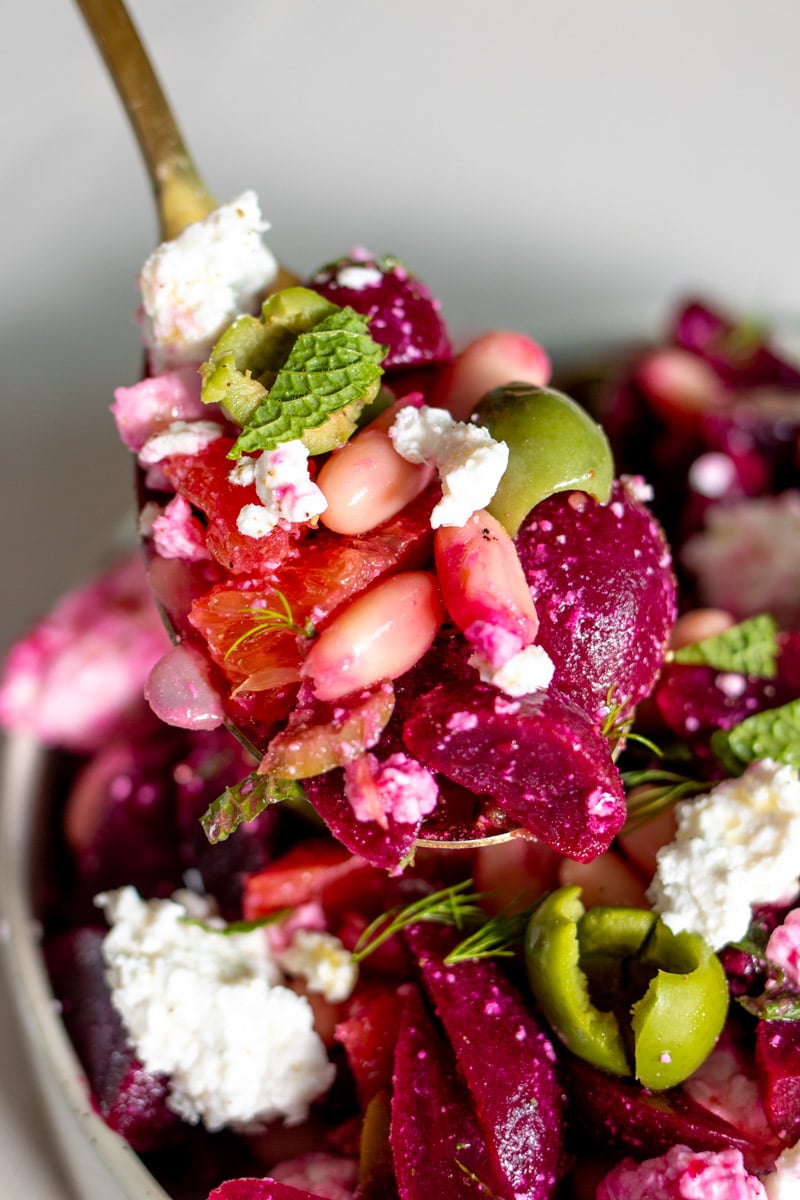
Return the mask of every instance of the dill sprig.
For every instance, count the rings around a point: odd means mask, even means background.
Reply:
[[[666,769],[650,768],[650,769],[622,772],[622,779],[626,788],[642,789],[635,798],[628,800],[628,816],[622,832],[629,833],[640,827],[648,821],[674,805],[679,799],[708,790],[709,784]]]
[[[294,633],[298,636],[309,638],[316,632],[313,623],[309,618],[302,627],[295,620],[288,599],[282,591],[276,588],[275,592],[281,609],[254,607],[242,609],[242,615],[250,615],[259,618],[254,625],[239,636],[227,649],[225,655],[226,659],[244,642],[263,633],[271,632],[281,629]]]
[[[472,878],[429,894],[404,906],[398,906],[380,915],[363,931],[352,953],[354,961],[359,963],[395,934],[420,921],[440,922],[467,934],[445,957],[444,961],[447,966],[474,959],[514,956],[516,945],[522,937],[534,906],[521,911],[512,911],[510,906],[495,915],[489,915],[482,905],[488,894],[474,891]]]
[[[473,891],[473,879],[467,879],[457,884],[438,890],[404,906],[397,906],[380,915],[362,932],[352,952],[353,960],[358,963],[376,950],[398,932],[419,921],[435,921],[452,926],[460,930],[486,919],[486,912],[479,906],[484,894]]]
[[[513,957],[516,951],[516,947],[523,936],[531,915],[537,905],[513,912],[509,906],[490,918],[485,913],[483,923],[448,953],[444,960],[446,966],[469,960],[499,957]]]

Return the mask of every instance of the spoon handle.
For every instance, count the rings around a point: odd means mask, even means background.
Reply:
[[[203,182],[186,147],[156,74],[122,0],[76,0],[119,93],[143,154],[155,197],[162,240],[174,238],[189,224],[203,218],[217,206]]]

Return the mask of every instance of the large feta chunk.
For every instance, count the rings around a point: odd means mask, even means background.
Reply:
[[[169,1107],[191,1123],[203,1122],[212,1132],[228,1125],[238,1128],[257,1127],[282,1117],[288,1125],[306,1119],[311,1102],[329,1089],[335,1072],[314,1025],[309,1001],[281,984],[282,974],[271,955],[265,928],[240,934],[218,931],[191,918],[186,906],[176,900],[142,900],[134,888],[126,887],[96,898],[112,926],[102,945],[113,1003],[146,1070],[167,1075],[170,1080]]]
[[[188,226],[176,239],[162,244],[147,258],[140,276],[143,311],[143,331],[153,370],[159,372],[182,363],[204,361],[223,330],[240,314],[253,311],[278,270],[277,262],[260,237],[269,226],[262,220],[257,196],[248,190],[201,221]]]
[[[439,471],[443,496],[431,513],[431,527],[463,526],[472,514],[489,504],[507,467],[509,453],[507,443],[495,441],[486,429],[477,425],[456,421],[447,410],[428,406],[408,405],[399,410],[389,431],[389,435],[398,454],[411,463],[433,463]]]
[[[687,930],[701,935],[715,950],[744,936],[750,921],[752,904],[789,901],[797,893],[800,870],[800,779],[795,768],[765,760],[753,763],[741,777],[723,781],[705,796],[676,805],[677,829],[674,840],[658,851],[656,872],[647,894],[650,901],[673,932]]]

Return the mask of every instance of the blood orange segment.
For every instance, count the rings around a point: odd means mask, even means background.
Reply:
[[[301,632],[309,622],[320,629],[341,606],[383,575],[423,565],[431,555],[430,513],[439,496],[438,486],[432,486],[399,514],[367,535],[344,537],[322,529],[305,539],[302,556],[284,561],[279,572],[269,579],[243,579],[222,582],[192,604],[190,622],[206,640],[211,656],[239,690],[252,691],[284,687],[298,678],[303,652]]]
[[[197,454],[173,456],[162,464],[165,475],[181,495],[205,514],[207,520],[206,547],[224,567],[235,574],[263,574],[275,570],[291,552],[300,534],[300,526],[294,526],[291,531],[279,525],[263,538],[253,538],[239,532],[236,520],[243,505],[260,503],[253,484],[243,486],[230,482],[229,475],[233,465],[227,454],[233,444],[232,439],[221,437]]]

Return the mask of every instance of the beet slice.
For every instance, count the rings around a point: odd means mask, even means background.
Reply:
[[[392,1108],[391,1141],[400,1200],[429,1200],[432,1195],[441,1200],[458,1200],[489,1195],[508,1200],[514,1200],[512,1192],[497,1171],[472,1106],[469,1093],[458,1077],[452,1050],[437,1032],[426,1012],[419,993],[414,990],[407,998],[396,1046]]]
[[[411,927],[406,934],[419,962],[422,978],[453,1049],[458,1067],[465,1081],[498,1174],[510,1196],[518,1200],[546,1200],[554,1195],[564,1169],[564,1096],[555,1071],[556,1052],[517,990],[490,960],[467,960],[451,966],[443,965],[443,953],[453,944],[451,931],[423,924]]]
[[[382,364],[385,370],[401,367],[415,367],[451,360],[452,350],[439,303],[424,284],[394,259],[350,258],[341,259],[322,268],[312,278],[308,286],[337,305],[350,307],[369,318],[371,337],[389,350]]]
[[[589,861],[607,849],[625,819],[625,794],[607,742],[577,706],[553,688],[513,700],[486,684],[443,684],[418,699],[403,727],[404,740],[411,753],[425,764],[476,793],[490,796],[507,815],[560,853],[580,861]]]
[[[113,1006],[105,977],[105,967],[101,947],[106,931],[88,927],[80,927],[53,940],[46,948],[46,957],[55,993],[61,1003],[64,1023],[85,1071],[97,1110],[112,1130],[118,1133],[140,1154],[172,1144],[187,1129],[178,1116],[166,1107],[169,1085],[165,1078],[146,1071],[134,1054],[119,1016]]]
[[[776,687],[771,681],[718,670],[704,664],[686,664],[673,662],[665,665],[653,695],[660,714],[667,726],[679,736],[693,742],[707,742],[716,728],[729,729],[755,713],[775,704]]]
[[[767,1144],[752,1139],[731,1124],[689,1099],[680,1088],[654,1093],[630,1080],[608,1074],[563,1051],[562,1061],[568,1086],[571,1120],[574,1128],[590,1138],[600,1150],[617,1149],[640,1159],[660,1155],[679,1142],[695,1150],[719,1150],[729,1147],[740,1149],[749,1171],[770,1171],[782,1146],[777,1141]]]
[[[419,828],[419,823],[399,823],[391,817],[387,817],[387,829],[383,829],[374,821],[359,821],[345,795],[343,771],[337,769],[303,781],[307,798],[333,834],[348,850],[375,866],[393,871],[397,869],[413,847]]]
[[[792,1146],[800,1136],[800,1022],[792,1020],[763,1020],[758,1023],[756,1039],[756,1061],[762,1083],[762,1095],[768,1119],[777,1135]]]
[[[541,623],[537,639],[555,663],[554,685],[584,708],[594,723],[603,724],[610,700],[623,718],[650,691],[660,667],[676,610],[676,588],[669,551],[661,527],[637,496],[634,483],[613,485],[610,502],[604,506],[582,492],[557,493],[538,504],[522,524],[515,540]]]

